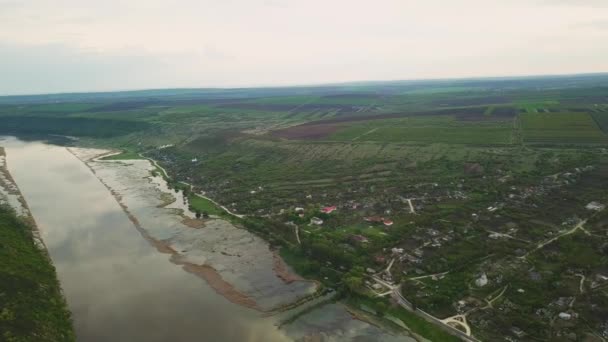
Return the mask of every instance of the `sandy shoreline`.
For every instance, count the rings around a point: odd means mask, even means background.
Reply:
[[[67,148],[69,152],[81,161],[110,192],[140,234],[161,253],[169,254],[171,262],[182,267],[186,271],[204,279],[211,288],[232,303],[262,312],[276,311],[276,306],[261,305],[249,294],[238,289],[230,280],[225,278],[220,271],[205,262],[201,263],[193,261],[193,257],[189,257],[179,252],[183,249],[171,246],[176,242],[157,238],[151,234],[127,205],[122,195],[106,182],[102,178],[90,163],[99,161],[106,156],[115,154],[115,151],[98,150],[95,154],[90,151],[84,151]],[[271,254],[271,270],[281,282],[288,285],[295,282],[312,283],[316,288],[316,283],[301,278],[291,272],[277,252]],[[191,218],[179,212],[180,221],[183,226],[196,230],[206,228],[205,221]],[[162,203],[155,207],[164,208],[168,205],[175,202],[176,198],[171,201],[167,198],[173,194],[167,194],[163,201],[164,191],[161,195]],[[221,255],[227,258],[241,258],[240,253],[232,253],[228,251],[220,251]],[[259,293],[255,286],[248,293]],[[173,208],[166,208],[170,210],[181,210]],[[287,305],[290,303],[283,303],[278,306]],[[227,266],[222,265],[222,270]],[[145,161],[151,165],[151,161]],[[242,275],[232,275],[231,277]]]
[[[253,309],[260,310],[255,301],[243,294],[235,290],[232,285],[224,281],[219,273],[210,266],[202,265],[198,265],[181,260],[179,253],[172,248],[166,243],[155,239],[146,231],[137,218],[122,201],[122,196],[113,189],[100,178],[92,167],[88,164],[87,160],[83,160],[82,158],[69,148],[67,148],[68,151],[86,165],[100,182],[107,188],[138,231],[145,239],[161,253],[167,254],[171,255],[170,261],[175,264],[182,266],[183,269],[204,279],[216,292],[235,304],[245,306]],[[93,156],[88,160],[98,160],[106,156],[115,154],[115,151],[107,151]]]
[[[30,227],[35,244],[41,250],[50,258],[48,255],[48,251],[44,242],[40,236],[40,232],[35,219],[32,214],[28,204],[11,174],[8,169],[8,163],[5,148],[0,146],[0,201],[4,201],[15,210],[19,218],[27,222]],[[11,203],[9,196],[15,198],[18,203]]]

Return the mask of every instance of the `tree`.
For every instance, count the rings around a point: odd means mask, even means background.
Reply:
[[[364,283],[362,278],[357,276],[348,276],[344,278],[344,283],[350,292],[357,293],[363,289],[363,285]]]
[[[203,211],[202,214],[203,218],[209,218],[209,213],[207,211]]]
[[[201,218],[201,212],[197,210],[195,214],[196,218],[199,219]]]
[[[354,266],[344,277],[344,283],[349,291],[356,293],[361,293],[364,289],[364,282],[363,278],[364,276],[364,272],[363,267],[359,266]]]

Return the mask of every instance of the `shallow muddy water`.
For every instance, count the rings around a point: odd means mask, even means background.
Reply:
[[[182,220],[192,214],[180,212],[181,203],[162,207],[167,197],[162,191],[159,180],[150,178],[146,161],[118,162],[112,163],[93,161],[96,150],[69,149],[40,142],[23,142],[14,138],[0,137],[0,146],[5,147],[7,167],[28,205],[55,266],[70,309],[79,341],[288,341],[312,338],[319,341],[364,340],[392,340],[396,338],[371,325],[352,319],[341,306],[321,307],[279,330],[279,316],[269,316],[263,312],[314,292],[314,284],[305,281],[283,282],[273,271],[274,258],[264,241],[222,220],[210,220],[201,228],[188,227]],[[235,292],[252,302],[243,303],[230,297],[232,293],[223,293],[220,288],[227,285]],[[183,266],[192,266],[188,273]],[[403,335],[399,340],[408,341]]]

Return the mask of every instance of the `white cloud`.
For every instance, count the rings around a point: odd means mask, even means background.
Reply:
[[[0,2],[0,70],[13,76],[0,78],[0,93],[193,86],[238,86],[243,85],[312,83],[372,79],[403,79],[495,75],[608,71],[608,54],[606,30],[599,30],[608,14],[608,8],[595,1],[563,0],[464,0],[456,1],[428,0],[424,2],[412,0],[259,0],[130,0],[29,0]],[[58,78],[58,70],[69,76]]]

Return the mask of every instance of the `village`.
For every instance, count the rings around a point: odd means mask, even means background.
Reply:
[[[588,179],[597,180],[603,170],[591,165],[577,166],[542,176],[522,178],[500,169],[489,171],[475,163],[465,164],[460,178],[452,177],[381,189],[371,189],[365,186],[351,186],[337,190],[327,189],[290,192],[288,197],[281,196],[268,184],[259,183],[244,189],[238,196],[222,195],[221,188],[231,186],[232,178],[209,187],[195,170],[204,160],[204,155],[181,161],[171,154],[155,153],[155,157],[181,180],[193,184],[192,191],[217,199],[231,212],[272,222],[273,232],[286,241],[300,258],[304,272],[313,271],[331,287],[347,286],[348,290],[367,297],[386,300],[444,328],[466,340],[475,341],[477,337],[492,338],[475,332],[481,327],[500,326],[498,319],[514,321],[510,328],[502,331],[511,341],[527,340],[535,329],[559,329],[555,334],[570,340],[578,333],[571,329],[578,317],[591,314],[592,306],[582,312],[580,308],[593,292],[600,293],[608,286],[608,270],[601,267],[582,267],[580,263],[566,261],[554,247],[574,237],[590,238],[605,244],[607,237],[605,229],[589,228],[604,211],[608,197]],[[538,289],[558,275],[553,268],[559,265],[564,270],[558,287],[541,295],[542,301],[530,303],[530,297],[539,296]],[[269,200],[267,207],[251,210],[251,204],[277,196],[283,201]],[[608,319],[605,330],[604,338],[608,338]]]

